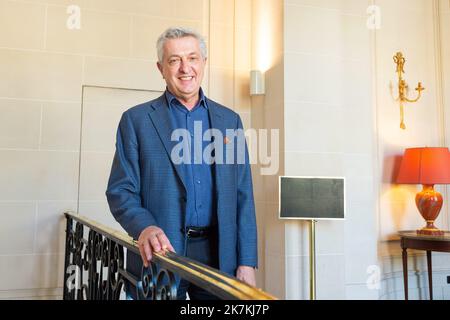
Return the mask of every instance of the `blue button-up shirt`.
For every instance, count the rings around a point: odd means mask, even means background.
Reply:
[[[201,88],[199,93],[200,99],[196,106],[189,110],[183,105],[166,89],[165,93],[169,108],[176,128],[185,129],[189,132],[190,136],[189,142],[190,150],[190,163],[183,163],[184,180],[187,183],[186,226],[211,226],[217,223],[215,196],[214,173],[214,167],[211,163],[210,158],[205,160],[203,157],[203,151],[211,142],[211,140],[203,141],[205,131],[211,128],[208,108],[205,97]],[[195,149],[195,141],[199,142]],[[201,151],[199,148],[201,140]]]

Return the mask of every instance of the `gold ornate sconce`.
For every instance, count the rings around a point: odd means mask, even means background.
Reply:
[[[393,59],[397,66],[396,72],[398,73],[398,84],[399,96],[396,100],[400,101],[400,114],[401,118],[400,129],[406,129],[406,126],[404,122],[404,105],[406,102],[413,103],[417,102],[422,96],[422,91],[426,89],[423,87],[420,81],[415,89],[418,93],[417,99],[408,99],[407,95],[408,91],[408,85],[403,78],[404,71],[404,67],[406,60],[404,57],[402,52],[397,52]]]

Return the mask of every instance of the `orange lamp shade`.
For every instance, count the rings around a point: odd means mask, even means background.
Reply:
[[[434,189],[434,184],[446,184],[450,183],[450,151],[446,148],[413,148],[406,149],[404,154],[397,179],[397,183],[406,184],[423,184],[423,190],[416,194],[415,202],[420,213],[426,222],[426,226],[416,232],[420,235],[429,235],[440,236],[445,233],[436,227],[434,223],[438,216],[443,204],[443,199],[441,194]]]
[[[425,148],[414,148],[406,149],[400,167],[396,182],[400,184],[421,184],[425,185],[444,184],[450,184],[450,153],[448,148],[441,148],[427,147]]]

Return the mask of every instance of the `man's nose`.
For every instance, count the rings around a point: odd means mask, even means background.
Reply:
[[[180,65],[180,71],[183,73],[189,73],[189,65],[187,60],[186,59],[182,59]]]

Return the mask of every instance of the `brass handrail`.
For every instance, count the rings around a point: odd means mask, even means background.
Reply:
[[[154,252],[152,262],[159,264],[161,267],[202,288],[222,299],[255,300],[275,300],[278,299],[260,289],[249,285],[221,271],[172,252],[167,251],[158,253]],[[101,224],[91,219],[70,211],[63,213],[66,217],[78,222],[96,232],[101,234],[137,254],[140,254],[137,243],[133,238],[122,232]]]

